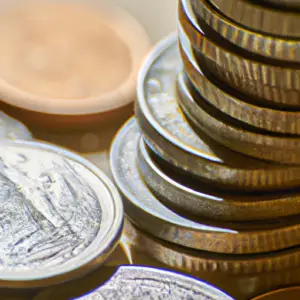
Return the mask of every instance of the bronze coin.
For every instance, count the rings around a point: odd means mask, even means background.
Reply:
[[[199,25],[189,0],[182,0],[179,9],[179,21],[182,27],[189,39],[197,54],[197,58],[201,60],[202,68],[204,68],[212,74],[219,80],[225,83],[248,96],[249,94],[249,101],[256,103],[260,103],[267,106],[290,108],[300,108],[300,69],[291,67],[277,66],[258,61],[250,57],[244,57],[222,46],[210,35],[206,35],[204,30]]]
[[[235,125],[229,120],[225,121],[225,117],[220,114],[204,100],[195,102],[194,98],[199,97],[196,90],[191,85],[187,83],[187,76],[182,74],[179,75],[177,87],[178,89],[178,100],[182,109],[193,124],[218,142],[227,147],[241,153],[257,158],[279,163],[294,164],[300,164],[300,137],[289,137],[269,135],[258,132],[247,130]]]
[[[141,135],[139,128],[133,118],[121,129],[114,142],[111,151],[111,166],[113,175],[118,187],[124,198],[125,212],[134,222],[138,227],[157,237],[175,244],[182,245],[186,247],[219,253],[241,254],[252,253],[259,253],[279,250],[298,245],[300,244],[299,230],[300,226],[298,217],[282,220],[255,223],[251,222],[247,223],[213,222],[199,218],[199,220],[194,221],[179,214],[166,207],[155,195],[151,193],[142,176],[138,167],[136,159],[138,150],[138,145]]]
[[[216,108],[229,116],[242,122],[271,132],[279,133],[300,135],[300,112],[281,111],[275,109],[271,109],[255,105],[247,102],[247,97],[239,98],[226,91],[224,87],[221,87],[207,76],[201,69],[201,60],[197,61],[192,48],[184,33],[182,31],[181,38],[180,54],[184,64],[185,70],[189,78],[193,83],[201,97],[203,98]]]
[[[209,0],[210,3],[224,15],[235,22],[247,28],[260,32],[266,33],[271,35],[296,38],[300,38],[300,12],[283,11],[279,9],[262,6],[254,2],[246,0]],[[190,0],[196,3],[204,0]]]
[[[238,221],[265,220],[300,214],[300,195],[296,193],[262,195],[260,194],[250,195],[231,193],[217,192],[215,186],[210,187],[204,182],[199,181],[195,182],[185,176],[178,176],[171,170],[161,166],[157,162],[146,147],[145,143],[142,139],[139,144],[139,148],[137,158],[139,169],[144,181],[152,192],[155,195],[164,203],[172,208],[174,207],[180,213],[186,212],[195,216],[202,218],[206,218],[218,221]]]
[[[189,124],[183,115],[177,102],[175,84],[177,74],[182,68],[177,42],[177,36],[173,35],[159,45],[149,57],[141,72],[139,81],[138,98],[136,105],[136,116],[147,142],[158,155],[171,165],[200,179],[214,183],[223,188],[251,191],[276,191],[284,189],[299,187],[300,173],[300,167],[275,165],[245,156],[221,146],[202,132],[196,132]]]
[[[205,0],[197,0],[192,2],[193,8],[197,17],[199,22],[206,25],[210,32],[223,38],[233,44],[239,47],[236,51],[240,51],[243,49],[254,54],[261,56],[266,60],[271,62],[280,64],[283,66],[288,62],[300,62],[299,39],[290,39],[283,37],[279,37],[272,35],[263,34],[244,27],[224,17],[224,15],[220,13]],[[277,62],[273,60],[279,60]]]

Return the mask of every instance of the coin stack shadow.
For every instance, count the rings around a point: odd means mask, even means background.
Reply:
[[[111,160],[114,177],[124,197],[125,209],[136,235],[140,235],[139,246],[149,254],[165,264],[200,276],[240,299],[245,299],[287,285],[300,284],[300,52],[296,50],[300,43],[295,37],[287,39],[249,29],[218,10],[223,8],[221,0],[181,0],[179,4],[178,21],[178,34],[160,43],[150,56],[141,70],[136,107],[136,118],[129,121],[119,133],[112,147]],[[277,9],[253,4],[267,16]],[[217,281],[217,276],[222,277],[226,280]],[[240,0],[242,5],[249,1]]]

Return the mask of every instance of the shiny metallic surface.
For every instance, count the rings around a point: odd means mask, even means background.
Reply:
[[[29,130],[21,123],[15,119],[12,118],[7,115],[1,111],[0,112],[0,138],[18,139],[31,140],[32,136]]]
[[[178,86],[179,102],[181,107],[188,117],[191,122],[198,128],[203,131],[212,138],[221,144],[233,150],[252,157],[266,160],[280,164],[291,164],[300,165],[300,138],[298,137],[281,136],[269,135],[244,129],[229,122],[224,120],[221,115],[216,116],[217,111],[207,106],[205,102],[198,103],[194,100],[197,95],[191,92],[182,74],[178,79]],[[298,180],[297,186],[299,186],[299,182]]]
[[[138,99],[136,107],[136,116],[147,142],[156,153],[170,164],[197,177],[218,184],[221,188],[231,189],[265,191],[276,191],[288,188],[298,187],[300,178],[300,167],[285,167],[278,165],[273,165],[238,154],[216,144],[202,132],[198,133],[192,128],[184,117],[177,102],[176,83],[177,73],[182,70],[181,61],[177,44],[177,37],[174,35],[160,44],[147,60],[141,72],[139,82]],[[296,152],[290,157],[285,158],[290,159],[300,152]]]
[[[209,0],[210,3],[223,14],[230,19],[244,27],[249,28],[256,31],[278,36],[298,38],[300,37],[300,13],[296,11],[283,11],[279,9],[272,8],[261,5],[252,1],[244,0]],[[203,0],[191,0],[194,1],[205,1]]]
[[[232,193],[226,193],[218,191],[216,187],[208,187],[205,182],[194,182],[188,179],[184,176],[176,176],[172,170],[167,170],[158,164],[153,158],[146,147],[145,143],[141,140],[139,144],[139,148],[137,157],[139,169],[144,181],[150,189],[161,201],[183,213],[185,212],[195,216],[217,221],[239,221],[243,222],[247,221],[272,219],[300,214],[300,197],[297,193],[293,193],[264,195],[259,194],[251,195]]]
[[[111,163],[113,176],[124,198],[125,212],[138,227],[155,236],[164,240],[186,247],[219,253],[229,253],[234,254],[257,253],[285,249],[299,244],[299,238],[298,231],[300,225],[296,222],[286,221],[282,227],[274,222],[274,224],[244,224],[220,223],[211,225],[203,220],[195,221],[190,220],[174,212],[159,201],[150,191],[144,182],[137,165],[136,159],[138,148],[138,144],[141,137],[139,128],[132,118],[122,129],[117,136],[113,144],[111,152]]]
[[[169,271],[146,267],[130,266],[122,266],[117,271],[108,282],[90,294],[77,299],[84,300],[104,300],[112,299],[116,300],[147,299],[163,299],[167,300],[184,299],[222,300],[232,300],[232,298],[224,293],[209,285],[193,278]]]
[[[1,287],[17,288],[22,287],[33,287],[44,286],[68,280],[82,275],[92,270],[101,264],[114,249],[121,233],[123,221],[123,209],[120,197],[116,189],[105,175],[90,163],[76,155],[57,147],[35,142],[16,141],[14,142],[4,141],[1,146],[0,159],[0,203],[2,216],[1,221],[1,248],[0,253]]]
[[[191,1],[198,19],[208,25],[214,33],[222,37],[226,40],[242,49],[267,58],[281,61],[284,65],[284,61],[289,62],[300,62],[299,39],[289,39],[285,37],[280,37],[272,35],[260,33],[244,27],[226,18],[221,14],[205,0],[189,0]],[[257,1],[261,4],[261,0]]]
[[[205,68],[219,80],[225,83],[246,95],[250,96],[249,101],[258,104],[263,104],[266,106],[279,107],[287,109],[294,108],[299,109],[300,105],[300,69],[293,65],[284,65],[280,66],[269,64],[261,60],[255,60],[252,55],[244,56],[223,46],[220,40],[214,39],[212,35],[207,34],[198,22],[192,6],[189,0],[182,0],[179,9],[179,21],[190,41],[197,53],[197,57]]]
[[[235,97],[232,93],[224,91],[224,86],[221,88],[202,71],[201,66],[201,60],[197,61],[192,47],[183,31],[181,29],[180,34],[181,46],[180,53],[185,67],[185,71],[200,95],[203,98],[217,109],[231,117],[251,126],[275,133],[285,134],[300,135],[300,111],[284,111],[258,106],[247,102],[247,97],[243,98]]]
[[[290,287],[284,288],[270,292],[266,294],[259,296],[252,300],[287,300],[285,299],[292,300],[298,300],[300,297],[300,286],[295,286],[297,287]]]

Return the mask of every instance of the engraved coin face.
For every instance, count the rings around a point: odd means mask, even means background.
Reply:
[[[103,261],[114,248],[122,226],[122,206],[120,198],[114,187],[106,177],[95,167],[79,157],[61,149],[43,144],[31,142],[7,142],[1,145],[0,160],[0,273],[1,286],[14,287],[26,280],[30,286],[34,286],[52,284],[71,277],[87,271]]]
[[[16,139],[22,139],[29,140],[33,137],[29,131],[23,124],[16,120],[10,117],[1,111],[0,112],[0,138],[5,137],[5,138]]]
[[[104,300],[108,299],[123,300],[134,300],[138,299],[149,300],[158,300],[162,299],[166,300],[189,299],[196,299],[209,300],[218,299],[223,300],[228,299],[232,299],[231,297],[209,285],[190,277],[167,271],[152,268],[127,266],[119,268],[115,275],[104,285],[92,293],[79,299],[82,300]]]

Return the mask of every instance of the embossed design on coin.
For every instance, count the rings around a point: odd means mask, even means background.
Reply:
[[[100,300],[113,299],[117,300],[146,299],[152,300],[159,299],[169,300],[184,299],[194,299],[211,300],[218,299],[222,300],[233,299],[220,291],[207,284],[192,278],[171,272],[152,268],[138,267],[121,267],[108,283],[101,287],[93,293],[80,298],[80,300]]]
[[[68,157],[67,153],[60,149],[56,153],[50,149],[40,149],[37,143],[20,143],[7,142],[1,147],[0,158],[0,270],[3,274],[1,279],[6,279],[15,273],[18,277],[27,273],[32,274],[33,279],[39,279],[32,273],[39,272],[52,276],[60,274],[59,269],[63,273],[80,267],[101,254],[103,244],[107,243],[106,248],[116,239],[117,233],[115,237],[110,237],[110,232],[113,228],[114,216],[120,228],[121,220],[114,215],[113,198],[109,199],[108,189],[100,177],[74,157]]]

